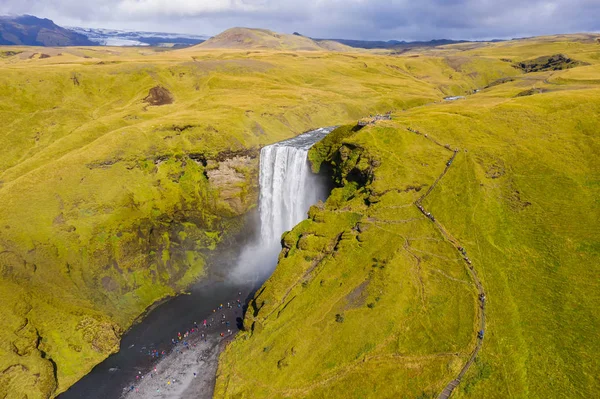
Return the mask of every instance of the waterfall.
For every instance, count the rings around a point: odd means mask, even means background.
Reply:
[[[319,129],[305,133],[294,138],[263,147],[260,153],[259,186],[260,194],[259,200],[260,230],[259,238],[243,250],[233,275],[234,279],[253,280],[262,280],[267,278],[273,270],[277,262],[278,253],[281,249],[280,242],[281,235],[292,228],[306,217],[309,207],[320,200],[324,200],[327,194],[325,185],[319,177],[311,172],[307,157],[310,148],[334,129],[332,127]]]

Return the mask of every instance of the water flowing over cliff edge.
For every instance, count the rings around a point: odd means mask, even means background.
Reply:
[[[281,249],[280,240],[282,234],[304,219],[310,206],[327,197],[327,183],[322,176],[312,174],[307,158],[308,150],[316,143],[332,131],[334,127],[329,127],[307,132],[294,138],[263,147],[260,154],[260,172],[259,176],[260,194],[259,203],[260,225],[260,234],[256,241],[247,246],[242,252],[237,267],[233,270],[232,277],[236,282],[247,281],[262,282],[270,275],[276,266],[278,253]]]

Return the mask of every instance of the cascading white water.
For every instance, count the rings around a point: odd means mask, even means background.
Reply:
[[[312,145],[331,132],[334,128],[323,128],[305,133],[294,138],[267,146],[262,149],[260,155],[259,187],[260,191],[259,205],[260,223],[260,236],[258,241],[247,246],[243,251],[233,276],[235,279],[254,280],[265,278],[271,273],[277,262],[277,256],[281,249],[280,242],[281,235],[304,219],[310,206],[320,200],[325,199],[326,194],[324,185],[317,175],[312,174],[307,158],[308,151]]]
[[[322,184],[318,181],[318,177],[311,172],[307,157],[308,151],[312,145],[321,139],[333,129],[331,128],[324,128],[309,132],[288,140],[264,147],[260,154],[260,173],[259,177],[260,195],[259,203],[261,243],[266,246],[278,244],[282,233],[288,230],[305,218],[309,207],[324,196]]]

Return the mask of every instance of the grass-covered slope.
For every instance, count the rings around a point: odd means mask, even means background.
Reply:
[[[325,204],[312,207],[308,219],[283,236],[283,249],[276,272],[257,293],[244,321],[247,328],[222,354],[215,397],[256,398],[308,397],[313,398],[419,397],[434,398],[456,377],[474,348],[479,325],[477,289],[459,252],[414,204],[442,173],[452,153],[443,146],[460,149],[449,170],[422,203],[444,229],[464,247],[487,293],[485,337],[481,351],[453,395],[458,398],[502,398],[593,397],[600,389],[599,374],[600,286],[598,276],[600,260],[599,168],[600,93],[597,44],[559,39],[551,41],[512,43],[446,54],[457,72],[477,63],[482,52],[507,64],[559,53],[593,64],[566,70],[517,75],[463,100],[414,108],[393,114],[393,120],[358,130],[346,125],[312,148],[309,156],[315,167],[330,164],[338,185]],[[543,89],[525,97],[517,94],[532,88]]]
[[[471,397],[493,397],[513,395],[517,397],[589,397],[600,388],[596,378],[600,365],[592,354],[599,350],[596,337],[600,327],[598,273],[600,227],[598,203],[599,143],[597,134],[600,111],[600,88],[590,87],[586,89],[568,90],[499,103],[488,98],[472,110],[451,109],[444,114],[423,110],[402,121],[437,136],[443,142],[451,142],[470,151],[455,164],[457,171],[448,175],[425,204],[465,243],[484,280],[488,295],[488,334],[478,367],[473,370],[460,392]]]
[[[169,52],[146,49],[76,48],[60,49],[14,47],[0,50],[0,118],[3,122],[0,144],[4,150],[0,162],[0,311],[0,398],[7,393],[41,399],[60,393],[117,348],[120,335],[155,300],[176,293],[203,273],[207,255],[241,228],[241,216],[256,203],[257,148],[315,127],[348,123],[370,113],[405,109],[435,101],[446,95],[462,94],[516,72],[510,65],[489,57],[478,61],[487,72],[481,75],[457,72],[441,57],[406,58],[369,55],[347,55],[323,52],[305,53],[262,51],[253,52],[184,50]],[[172,101],[158,101],[157,92]]]
[[[389,397],[395,393],[432,393],[441,380],[450,379],[466,359],[467,349],[474,339],[473,330],[476,292],[472,288],[460,258],[428,219],[424,218],[413,204],[444,169],[447,156],[444,150],[411,135],[403,135],[393,128],[366,128],[346,139],[333,158],[345,187],[335,189],[325,205],[311,208],[309,219],[284,236],[285,249],[276,272],[256,296],[245,322],[250,331],[236,340],[223,354],[216,396],[271,397]]]

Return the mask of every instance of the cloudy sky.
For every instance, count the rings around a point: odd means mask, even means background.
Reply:
[[[296,31],[309,36],[324,38],[426,40],[438,38],[471,39],[509,38],[557,33],[600,32],[600,0],[225,0],[0,0],[0,14],[29,14],[52,19],[60,25],[189,33],[213,35],[233,26],[259,27],[290,33]]]

